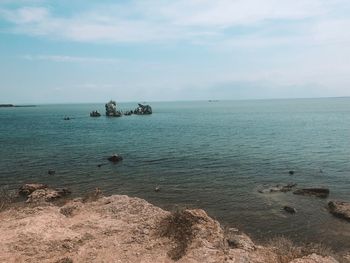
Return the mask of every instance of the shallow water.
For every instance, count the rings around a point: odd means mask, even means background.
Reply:
[[[99,187],[106,193],[126,194],[139,197],[166,208],[172,208],[176,205],[203,208],[211,215],[225,224],[238,227],[260,240],[283,234],[293,239],[309,242],[323,242],[337,249],[350,249],[350,223],[334,218],[326,210],[327,200],[332,199],[350,200],[350,98],[334,98],[328,99],[264,100],[258,101],[182,102],[162,102],[152,103],[154,114],[150,116],[125,116],[121,118],[89,118],[89,112],[95,110],[104,111],[104,104],[54,105],[42,105],[32,108],[0,108],[0,185],[8,185],[13,189],[26,182],[43,182],[55,186],[66,186],[71,188],[77,196]],[[312,186],[330,187],[331,193],[328,199],[297,196],[290,193],[260,194],[256,190],[263,185],[271,185],[295,182],[301,187]],[[120,153],[124,158],[124,162],[114,165],[105,160],[111,153]],[[285,214],[280,208],[287,204],[296,207],[298,213],[294,215]],[[135,108],[136,103],[126,103],[118,105],[125,110]],[[47,175],[49,169],[56,170],[56,175]],[[69,122],[62,119],[65,115],[73,117]],[[158,184],[162,190],[156,193],[154,189]],[[294,170],[295,174],[290,176],[288,170]],[[97,164],[104,164],[100,169]]]

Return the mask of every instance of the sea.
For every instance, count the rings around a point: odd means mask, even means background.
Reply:
[[[153,115],[135,115],[116,118],[104,116],[104,103],[91,104],[39,105],[31,107],[0,108],[0,186],[15,190],[22,184],[32,182],[45,183],[54,187],[69,187],[75,196],[82,196],[99,188],[106,194],[123,194],[144,199],[165,209],[200,208],[227,227],[235,227],[245,232],[258,242],[264,242],[277,236],[284,236],[298,243],[322,243],[336,250],[350,250],[350,223],[332,216],[327,209],[328,200],[339,200],[350,201],[350,98],[322,98],[318,99],[294,99],[222,101],[151,102]],[[288,193],[260,193],[259,189],[296,182],[297,188],[310,187],[325,187],[330,189],[330,196],[325,199]],[[106,159],[114,153],[119,154],[124,158],[122,162],[113,165]],[[118,109],[126,111],[137,107],[137,102],[117,104]],[[286,205],[296,208],[297,214],[288,214],[282,209]],[[94,109],[102,113],[101,117],[93,118],[88,115]],[[54,170],[55,174],[49,175],[48,170]],[[71,120],[64,120],[67,115]],[[161,191],[155,192],[157,186]]]

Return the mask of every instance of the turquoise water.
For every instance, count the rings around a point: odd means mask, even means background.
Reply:
[[[75,195],[81,195],[99,186],[107,194],[126,194],[143,198],[157,205],[171,209],[176,205],[202,208],[226,225],[238,227],[260,240],[283,234],[295,240],[324,242],[338,249],[350,248],[350,224],[335,218],[326,211],[326,204],[329,199],[350,200],[350,98],[345,98],[320,99],[199,102],[163,102],[151,103],[155,114],[148,116],[125,116],[121,118],[89,118],[89,112],[95,110],[104,111],[104,104],[54,105],[42,105],[32,108],[0,108],[0,185],[7,185],[11,188],[17,188],[20,184],[30,182],[41,182],[56,186],[65,186],[71,188]],[[261,194],[256,191],[261,186],[295,182],[301,187],[316,186],[330,187],[330,197],[325,200],[288,194]],[[105,159],[114,152],[124,156],[124,162],[115,165],[108,163]],[[287,204],[296,207],[298,213],[294,215],[285,214],[280,208]],[[121,109],[128,110],[136,107],[136,103],[118,104]],[[47,175],[49,169],[56,170],[56,175]],[[68,122],[62,119],[66,115],[74,118]],[[158,184],[162,191],[155,193],[154,189]],[[288,170],[294,170],[295,174],[290,176]],[[99,168],[97,164],[106,164]]]

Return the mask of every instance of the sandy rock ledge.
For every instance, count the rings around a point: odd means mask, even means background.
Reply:
[[[249,237],[235,229],[231,229],[225,235],[219,223],[211,218],[201,209],[179,211],[172,214],[148,203],[144,200],[121,195],[115,195],[108,197],[103,197],[93,202],[84,202],[80,199],[71,200],[63,207],[52,205],[30,208],[30,207],[11,209],[0,213],[0,262],[72,262],[76,263],[99,262],[147,263],[164,262],[202,262],[257,263],[263,262],[278,263],[278,257],[271,249],[256,245],[251,241]],[[314,254],[303,258],[290,261],[294,263],[333,263],[338,262],[331,257],[322,257]]]

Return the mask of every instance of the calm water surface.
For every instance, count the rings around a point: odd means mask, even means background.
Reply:
[[[0,184],[15,188],[25,182],[41,182],[56,186],[65,186],[71,188],[77,196],[98,187],[102,188],[106,194],[126,194],[143,198],[157,205],[170,209],[177,205],[203,208],[211,215],[227,225],[240,228],[260,241],[276,235],[285,235],[293,239],[309,242],[323,242],[337,249],[350,249],[350,224],[331,216],[326,209],[327,201],[331,199],[350,200],[350,98],[336,98],[332,99],[313,99],[242,101],[152,103],[154,114],[150,116],[125,116],[121,118],[89,118],[89,112],[95,110],[104,111],[104,104],[56,105],[42,105],[32,108],[0,108]],[[332,192],[327,200],[310,197],[296,196],[290,193],[261,194],[256,191],[262,186],[294,182],[300,187],[317,186],[329,187]],[[125,161],[116,165],[110,164],[105,160],[111,153],[120,153]],[[285,205],[294,206],[299,212],[294,215],[285,214],[280,208]],[[136,103],[125,103],[118,106],[125,110],[135,108]],[[51,176],[46,173],[51,168],[57,173]],[[73,117],[69,122],[62,119],[65,115]],[[153,190],[158,184],[162,190],[157,193]],[[293,177],[288,174],[289,170],[295,170]],[[96,165],[105,164],[100,169]]]

